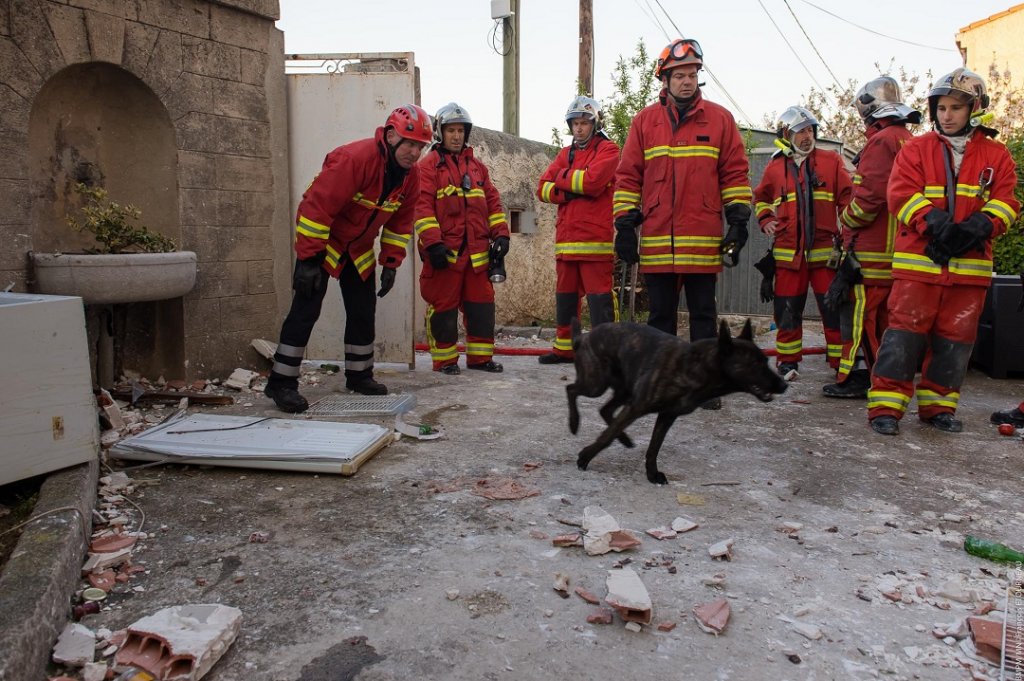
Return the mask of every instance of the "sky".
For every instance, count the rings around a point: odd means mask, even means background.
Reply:
[[[638,41],[643,41],[653,59],[673,37],[695,37],[702,45],[705,63],[720,85],[705,75],[704,96],[729,108],[740,123],[761,127],[765,116],[799,103],[811,88],[854,80],[861,83],[888,69],[889,62],[924,77],[929,70],[935,78],[962,65],[954,38],[960,28],[1014,6],[1007,0],[929,0],[925,3],[870,0],[855,3],[826,0],[722,0],[700,3],[689,0],[593,0],[595,95],[602,102],[613,94],[611,76],[619,56],[633,56]],[[358,0],[280,0],[281,19],[276,24],[284,33],[287,54],[412,51],[421,73],[421,104],[431,115],[446,102],[456,101],[469,111],[475,124],[501,131],[503,59],[490,44],[496,22],[490,18],[490,0]],[[519,0],[520,62],[520,136],[550,143],[552,127],[564,128],[564,113],[575,94],[578,71],[578,0]]]

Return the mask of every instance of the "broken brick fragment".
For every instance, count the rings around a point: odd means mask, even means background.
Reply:
[[[583,542],[581,533],[568,534],[555,536],[552,540],[552,545],[559,547],[582,546]]]
[[[576,586],[574,591],[578,596],[588,603],[595,605],[599,604],[600,600],[598,596],[580,586]]]
[[[728,622],[731,612],[729,604],[727,600],[723,598],[719,598],[707,603],[699,604],[693,608],[693,614],[699,627],[705,632],[717,635],[723,632]]]
[[[658,623],[657,627],[658,631],[665,632],[669,632],[676,628],[677,624],[676,622],[668,621]]]
[[[591,624],[611,624],[613,620],[613,611],[603,608],[598,611],[587,616],[586,621]]]
[[[97,573],[91,573],[87,575],[87,579],[91,586],[109,592],[115,583],[115,574],[113,570],[108,569]]]

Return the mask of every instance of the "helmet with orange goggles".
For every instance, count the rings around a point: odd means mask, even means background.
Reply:
[[[425,144],[430,143],[433,133],[429,115],[421,108],[413,104],[406,104],[393,110],[385,122],[385,128],[392,128],[401,138]]]
[[[658,58],[654,76],[659,79],[666,77],[671,69],[681,66],[691,64],[695,65],[700,69],[703,65],[703,52],[699,42],[693,39],[676,39],[664,48]]]

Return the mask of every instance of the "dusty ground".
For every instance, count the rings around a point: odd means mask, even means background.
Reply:
[[[728,396],[721,412],[700,411],[675,423],[659,460],[671,483],[659,488],[646,482],[641,458],[654,421],[650,416],[631,428],[638,449],[612,445],[583,473],[575,467],[575,453],[598,432],[597,401],[585,400],[581,437],[567,432],[564,386],[575,375],[571,365],[540,366],[534,357],[505,357],[502,376],[466,372],[455,378],[432,373],[423,353],[416,372],[381,374],[393,392],[414,393],[419,403],[413,418],[443,426],[445,439],[421,442],[404,439],[388,447],[351,478],[163,465],[130,473],[155,482],[131,497],[146,511],[146,529],[157,534],[135,551],[148,570],[108,598],[109,609],[83,620],[88,626],[116,629],[169,604],[221,602],[243,609],[240,637],[207,677],[210,681],[568,679],[969,679],[949,647],[929,633],[934,624],[962,617],[975,606],[932,595],[954,576],[1001,603],[1006,572],[959,549],[964,532],[1017,543],[1024,535],[1021,494],[1024,442],[997,435],[987,416],[1020,400],[1021,382],[993,380],[971,371],[962,399],[963,434],[941,434],[907,417],[900,438],[878,437],[868,430],[862,403],[823,399],[819,388],[830,379],[822,357],[809,357],[789,392],[768,405],[744,395]],[[556,571],[603,597],[608,569],[628,555],[654,602],[654,622],[676,622],[671,632],[586,623],[595,608],[574,595],[564,600],[551,588]],[[572,531],[587,505],[599,505],[629,529],[641,532],[685,514],[701,526],[670,541],[643,536],[643,546],[629,553],[590,557],[580,548],[555,549],[549,537]],[[727,596],[733,615],[726,632],[717,638],[698,629],[690,613],[695,604]],[[490,501],[470,493],[474,481],[511,476],[540,494],[520,501]],[[893,604],[877,588],[888,574],[910,596],[920,584],[927,596]],[[226,413],[278,415],[262,396],[252,395]],[[734,561],[713,563],[706,550],[711,543],[734,537]],[[825,637],[812,641],[799,635],[780,616],[821,627]],[[332,377],[307,395],[320,396],[344,381]],[[705,505],[680,505],[679,493],[702,496]],[[462,490],[437,493],[435,483],[464,482]],[[786,520],[804,525],[793,537],[778,530]],[[269,532],[267,543],[249,543],[253,531]],[[721,587],[701,582],[717,573],[725,576]],[[962,516],[961,523],[942,520],[944,513]]]

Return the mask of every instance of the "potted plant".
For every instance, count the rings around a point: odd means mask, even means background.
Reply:
[[[979,322],[978,337],[973,350],[972,361],[994,378],[1006,378],[1009,372],[1024,372],[1024,312],[1021,308],[1024,278],[1024,219],[1019,215],[1017,221],[1005,232],[993,241],[993,277]],[[1024,169],[1024,132],[1017,131],[1007,139],[1006,144],[1017,165],[1019,175]],[[1015,194],[1018,200],[1024,201],[1024,190],[1019,179]]]
[[[68,227],[76,231],[92,233],[98,246],[82,254],[48,253],[31,253],[36,293],[80,296],[88,304],[114,304],[161,300],[183,296],[194,287],[196,275],[196,254],[188,251],[177,251],[173,240],[151,231],[140,223],[141,211],[129,204],[124,205],[110,200],[105,188],[78,183],[74,190],[84,201],[77,215],[67,216]]]

